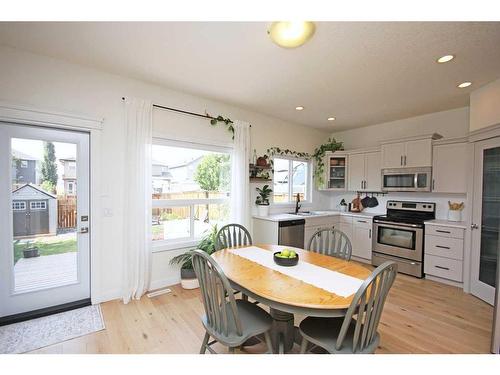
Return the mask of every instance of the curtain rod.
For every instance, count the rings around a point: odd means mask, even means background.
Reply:
[[[154,104],[153,103],[153,107],[156,108],[172,111],[185,114],[208,119],[213,119],[217,120],[218,119],[214,117],[207,114],[202,114],[183,110],[175,108],[160,105]],[[125,100],[125,97],[122,97],[122,100]],[[231,120],[230,123],[234,123]]]

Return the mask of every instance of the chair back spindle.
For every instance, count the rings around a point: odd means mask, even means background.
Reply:
[[[250,234],[247,229],[243,226],[239,224],[229,224],[222,227],[217,234],[216,239],[215,249],[218,250],[226,248],[230,248],[239,246],[243,246],[252,245],[252,239]]]
[[[309,242],[308,249],[311,251],[326,255],[332,256],[346,260],[350,260],[352,251],[352,245],[349,239],[345,233],[335,228],[325,228],[317,231],[311,238]]]

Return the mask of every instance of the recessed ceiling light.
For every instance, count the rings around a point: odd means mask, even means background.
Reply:
[[[330,117],[326,120],[330,121],[334,121],[337,119],[334,117]]]
[[[453,55],[446,55],[441,57],[436,60],[437,63],[445,63],[450,61],[454,59],[455,56]]]
[[[300,111],[304,110],[304,107],[303,106],[298,106],[294,108],[298,111]]]
[[[279,22],[273,22],[268,31],[269,36],[274,43],[285,48],[295,48],[300,46],[307,42],[313,35],[315,31],[315,24],[312,22],[298,21],[300,22],[286,22],[283,21]]]
[[[465,82],[461,83],[456,87],[460,88],[464,88],[468,87],[472,85],[472,82]]]

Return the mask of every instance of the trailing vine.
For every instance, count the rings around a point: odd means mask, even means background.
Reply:
[[[332,136],[328,141],[328,142],[317,147],[312,155],[305,152],[299,152],[287,149],[282,149],[278,147],[272,147],[267,149],[265,157],[267,158],[274,172],[274,164],[273,159],[275,155],[295,157],[308,160],[313,159],[315,163],[314,172],[313,177],[314,175],[315,184],[317,188],[323,187],[324,181],[324,167],[325,169],[324,158],[326,152],[333,152],[339,150],[343,150],[343,142],[337,142]]]
[[[214,117],[205,112],[205,114],[209,119],[210,117],[210,123],[212,126],[216,126],[220,122],[224,123],[227,128],[227,130],[232,134],[232,138],[234,141],[234,131],[233,122],[232,120],[228,118],[224,118],[223,116],[219,115],[216,117]]]

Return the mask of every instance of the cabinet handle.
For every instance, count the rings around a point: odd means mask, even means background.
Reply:
[[[450,249],[450,247],[438,245],[435,245],[435,247],[445,249]]]
[[[369,237],[371,240],[372,236],[372,229],[369,229]]]
[[[367,223],[367,221],[363,220],[356,220],[360,223]]]
[[[367,185],[366,179],[364,182],[364,188],[365,190],[367,188],[366,184]]]
[[[362,190],[363,188],[363,181],[360,182],[361,188]]]
[[[400,165],[403,166],[403,156],[401,155]]]
[[[433,178],[432,183],[432,190],[435,190],[435,181]]]
[[[445,270],[449,270],[449,268],[437,265],[434,267]]]
[[[405,154],[404,159],[404,164],[406,167],[407,162],[406,161],[407,157]]]
[[[435,232],[444,233],[450,234],[451,232],[450,231],[440,230],[436,230],[437,231]]]

